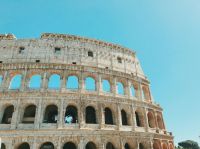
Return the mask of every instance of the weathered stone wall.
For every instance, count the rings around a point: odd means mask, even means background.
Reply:
[[[0,35],[0,76],[3,76],[2,82],[0,86],[0,121],[1,123],[6,106],[14,105],[14,110],[10,124],[0,124],[0,136],[7,149],[17,149],[20,144],[24,142],[29,143],[31,149],[38,149],[45,142],[52,142],[56,149],[61,149],[66,142],[71,142],[75,143],[78,149],[83,149],[88,142],[94,142],[98,149],[105,149],[108,142],[112,143],[116,149],[124,149],[125,143],[128,143],[131,148],[138,149],[141,142],[145,149],[167,149],[173,149],[173,138],[171,133],[167,132],[164,123],[162,115],[162,109],[152,98],[149,86],[149,82],[143,73],[138,60],[135,55],[131,50],[112,44],[90,39],[83,38],[75,36],[54,34],[43,34],[41,39],[21,39],[17,40],[10,35],[8,37]],[[57,123],[43,123],[45,108],[52,104],[58,106],[58,119]],[[74,124],[65,124],[64,117],[68,105],[74,105],[78,111],[78,122]],[[33,124],[26,124],[22,123],[23,116],[25,109],[29,105],[36,105],[36,114]],[[87,106],[91,106],[95,108],[97,120],[97,124],[87,124],[85,120],[85,110]],[[52,74],[58,74],[61,78],[61,85],[60,89],[54,90],[48,88],[48,83],[49,79]],[[28,85],[31,77],[36,74],[42,75],[41,88],[36,90],[30,89]],[[72,75],[77,76],[79,85],[78,90],[71,90],[66,88],[67,77]],[[22,75],[22,81],[20,89],[16,90],[9,89],[10,83],[12,79],[16,74]],[[85,88],[85,78],[90,76],[94,78],[96,87],[95,91],[87,91]],[[113,114],[114,125],[105,124],[105,115],[104,111],[106,107],[110,108]],[[110,82],[111,90],[108,94],[102,90],[102,79],[106,79]],[[118,95],[116,86],[117,82],[123,82],[125,95]],[[123,109],[127,115],[128,125],[122,125],[122,119],[121,112]],[[138,113],[142,125],[139,128],[136,123],[136,112]],[[135,96],[131,96],[130,89],[132,85],[135,90]],[[56,53],[54,48],[60,48],[60,52]],[[93,57],[87,55],[89,51],[93,53]],[[119,62],[118,58],[122,59]]]

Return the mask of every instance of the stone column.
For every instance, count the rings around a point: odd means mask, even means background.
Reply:
[[[117,88],[116,83],[117,85],[116,78],[114,75],[112,85],[112,90],[114,97],[117,95]]]
[[[131,90],[130,92],[131,84],[130,82],[127,78],[127,80],[126,83],[127,81],[126,86],[126,94],[128,98],[129,100],[131,96]]]
[[[144,121],[145,119],[144,123],[145,121],[145,127],[147,133],[149,130],[148,120],[147,113],[148,110],[145,108],[143,114],[144,112]]]
[[[136,122],[135,121],[135,112],[133,104],[132,104],[130,108],[131,108],[131,118],[132,126],[132,130],[135,131]]]
[[[35,124],[34,122],[35,128],[35,129],[39,129],[40,127],[40,123],[42,123],[42,121],[40,120],[42,116],[40,115],[43,114],[42,111],[42,99],[40,98],[38,102],[37,107],[35,118]]]
[[[84,138],[85,137],[80,137],[80,141],[78,145],[78,149],[85,149]]]
[[[64,104],[63,97],[60,102],[60,111],[58,124],[58,128],[62,128],[63,127],[64,117],[64,106],[63,102]]]
[[[42,77],[42,86],[41,84],[42,88],[41,90],[44,91],[48,88],[48,83],[47,72],[44,72],[44,73]]]
[[[97,83],[97,89],[98,95],[100,95],[102,91],[102,81],[101,76],[102,75],[98,74],[98,76],[97,80],[98,78]]]
[[[105,122],[105,116],[104,111],[105,113],[104,108],[102,104],[100,104],[100,119],[101,117],[100,123],[100,127],[101,129],[104,128]]]
[[[61,80],[61,91],[67,90],[66,89],[66,73],[64,71],[61,76],[62,77]]]
[[[118,125],[117,123],[118,128],[119,130],[122,125],[121,114],[121,110],[118,102],[117,107],[117,116],[118,122],[117,120]]]
[[[22,77],[20,90],[22,91],[26,90],[27,84],[28,81],[26,81],[30,78],[27,78],[27,70],[25,69],[26,70],[22,73]]]
[[[8,72],[6,70],[2,77],[1,90],[3,91],[8,89],[6,88],[10,87],[6,85],[8,84],[6,84],[8,79],[6,78],[9,78]]]
[[[20,108],[20,99],[17,100],[17,103],[14,104],[14,112],[12,116],[11,125],[11,129],[16,129],[18,121],[19,112]]]
[[[82,70],[81,73],[79,74],[81,74],[79,82],[79,90],[80,88],[79,92],[82,93],[84,92],[85,85],[84,82],[85,84],[84,78]]]
[[[138,93],[139,91],[139,100],[144,100],[143,97],[143,91],[141,82],[139,82]]]

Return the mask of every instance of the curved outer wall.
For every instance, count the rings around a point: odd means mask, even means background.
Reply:
[[[106,149],[106,143],[111,142],[116,149],[126,149],[125,144],[128,143],[131,149],[140,149],[142,143],[143,149],[174,149],[172,134],[166,131],[162,115],[162,108],[153,101],[149,86],[149,82],[145,76],[138,60],[134,52],[129,49],[113,44],[91,39],[68,35],[44,33],[40,39],[17,39],[12,35],[0,35],[0,76],[2,76],[2,81],[0,85],[0,136],[7,149],[17,149],[21,143],[26,142],[29,144],[31,149],[39,149],[43,143],[50,142],[54,145],[55,149],[61,149],[66,142],[73,142],[78,149],[84,149],[88,142],[93,142],[98,149]],[[44,123],[45,108],[49,105],[54,105],[58,107],[57,123]],[[73,106],[77,108],[77,119],[76,123],[70,124],[65,123],[64,118],[67,106]],[[35,105],[36,109],[33,123],[29,124],[23,123],[23,117],[25,112],[25,108],[30,105]],[[55,90],[48,88],[48,81],[52,74],[59,74],[61,81],[60,89]],[[29,88],[29,82],[31,77],[36,74],[41,75],[42,80],[40,89],[34,90]],[[87,106],[94,107],[96,115],[96,124],[90,124],[86,123],[86,110]],[[67,89],[66,84],[67,78],[72,75],[78,77],[78,90]],[[19,89],[9,89],[10,83],[13,77],[18,74],[22,75],[21,85]],[[3,123],[3,119],[7,106],[13,106],[14,110],[9,124]],[[95,81],[95,91],[87,91],[85,82],[87,77],[92,77]],[[113,120],[113,124],[105,124],[105,109],[108,108],[112,111]],[[110,83],[110,92],[104,92],[102,88],[102,81],[107,79]],[[116,86],[119,81],[124,85],[124,95],[118,95]],[[123,125],[122,110],[126,112],[127,124]],[[135,89],[135,95],[131,94],[131,87]],[[88,52],[92,53],[92,56],[88,56]],[[55,47],[58,50],[56,54]]]

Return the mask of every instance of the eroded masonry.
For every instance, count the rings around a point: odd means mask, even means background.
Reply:
[[[162,109],[152,98],[148,80],[145,76],[138,60],[134,52],[121,46],[114,44],[92,39],[69,35],[44,33],[39,39],[16,39],[14,35],[10,34],[4,34],[0,35],[0,135],[2,143],[2,149],[174,149],[173,138],[172,134],[166,130],[162,114]]]

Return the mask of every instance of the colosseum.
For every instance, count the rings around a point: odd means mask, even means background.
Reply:
[[[18,39],[12,34],[0,34],[0,127],[1,149],[174,149],[174,146],[172,133],[166,130],[162,114],[162,108],[153,100],[150,89],[150,82],[144,74],[139,62],[134,51],[118,45],[97,40],[72,35],[44,33],[39,39]]]

